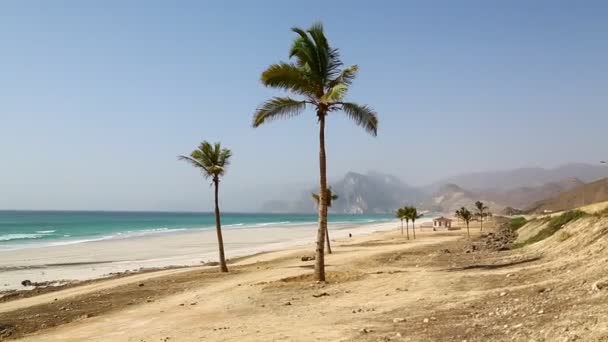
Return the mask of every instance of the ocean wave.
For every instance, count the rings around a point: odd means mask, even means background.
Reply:
[[[282,221],[280,222],[272,222],[260,223],[253,225],[256,227],[262,227],[274,225],[284,225],[289,224],[292,222],[290,221]]]
[[[21,239],[37,239],[42,237],[46,234],[23,233],[12,233],[14,234],[10,234],[0,235],[0,241],[23,240]]]
[[[39,230],[41,231],[36,231],[36,233],[43,234],[50,234],[56,232],[55,230]]]

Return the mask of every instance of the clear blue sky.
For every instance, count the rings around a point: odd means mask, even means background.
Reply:
[[[0,208],[64,209],[208,210],[211,193],[194,169],[176,160],[176,154],[189,153],[202,139],[220,140],[234,151],[234,161],[223,184],[223,207],[228,210],[256,209],[262,198],[275,196],[276,189],[289,189],[288,184],[315,184],[317,177],[317,126],[311,112],[295,120],[276,122],[255,130],[250,127],[252,112],[262,101],[278,92],[261,87],[259,75],[268,64],[286,59],[294,25],[306,27],[320,19],[333,46],[340,48],[345,63],[360,65],[360,72],[348,99],[375,107],[381,120],[378,138],[373,138],[337,114],[328,123],[329,176],[335,179],[349,171],[376,170],[394,174],[411,184],[420,185],[462,172],[530,166],[553,166],[570,161],[591,162],[608,158],[608,40],[608,2],[604,1],[213,1],[24,1],[0,2]]]

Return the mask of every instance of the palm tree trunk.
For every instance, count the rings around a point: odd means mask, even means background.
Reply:
[[[480,232],[484,231],[483,230],[483,213],[480,217]]]
[[[409,220],[406,220],[406,226],[407,240],[409,240],[410,239],[409,234]]]
[[[327,251],[328,254],[332,254],[331,246],[330,245],[330,241],[329,236],[328,229],[327,226],[325,230],[326,234],[325,239],[326,239]]]
[[[415,220],[412,221],[413,227],[413,238],[416,239],[415,228]]]
[[[470,239],[469,223],[467,220],[466,222],[467,230],[468,238]]]
[[[219,180],[216,176],[213,180],[214,185],[215,203],[215,216],[217,237],[218,241],[219,253],[219,258],[220,268],[221,272],[228,272],[228,269],[226,263],[224,251],[223,239],[221,230],[221,226],[219,204],[218,200],[219,186]]]
[[[401,220],[401,235],[403,236],[404,235],[403,224],[403,220]]]
[[[317,112],[320,130],[319,133],[319,159],[320,179],[319,202],[319,225],[317,233],[316,250],[314,275],[314,279],[318,281],[325,281],[324,245],[325,243],[324,239],[326,234],[327,226],[327,203],[326,199],[327,193],[326,166],[325,137],[325,113],[321,111]]]

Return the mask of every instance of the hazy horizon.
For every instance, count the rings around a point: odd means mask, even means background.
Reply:
[[[278,91],[264,88],[259,81],[261,71],[273,62],[286,61],[295,26],[306,27],[321,20],[331,44],[339,49],[346,64],[359,64],[360,72],[347,99],[374,107],[380,118],[378,137],[373,138],[339,114],[331,114],[327,127],[328,176],[335,181],[346,173],[376,171],[394,175],[410,185],[423,186],[457,174],[528,167],[553,168],[570,162],[593,164],[608,157],[606,98],[608,86],[608,47],[603,43],[608,26],[608,3],[593,0],[580,7],[576,3],[551,1],[494,3],[481,1],[366,4],[313,2],[300,11],[286,1],[215,3],[185,2],[173,3],[135,1],[129,2],[23,1],[0,4],[0,19],[3,58],[0,100],[0,209],[34,209],[190,211],[205,212],[211,208],[212,191],[197,171],[175,157],[192,151],[201,140],[220,141],[234,152],[233,162],[221,186],[221,207],[227,211],[256,211],[253,205],[276,196],[299,196],[298,190],[316,184],[318,177],[317,122],[310,111],[293,120],[278,121],[257,129],[250,128],[254,109]]]

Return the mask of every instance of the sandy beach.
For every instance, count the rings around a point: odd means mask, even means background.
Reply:
[[[27,280],[34,282],[61,280],[73,281],[103,277],[113,273],[128,271],[137,271],[141,269],[199,265],[203,263],[217,260],[217,246],[215,229],[202,231],[187,231],[111,240],[107,240],[57,246],[0,251],[0,291],[24,289],[20,282]],[[226,251],[228,258],[241,257],[257,253],[287,249],[292,247],[309,245],[314,241],[316,225],[284,226],[277,225],[272,227],[229,229],[223,230]],[[345,239],[350,234],[357,236],[369,234],[375,231],[384,231],[398,228],[399,222],[393,221],[384,223],[356,224],[330,224],[331,238],[337,240]]]

